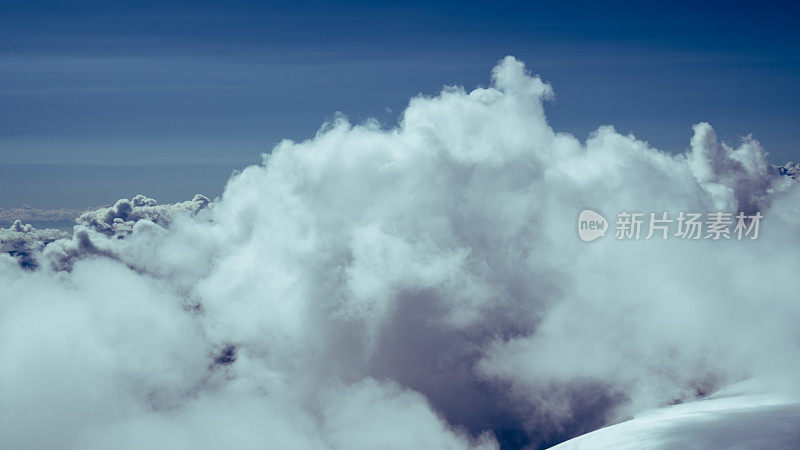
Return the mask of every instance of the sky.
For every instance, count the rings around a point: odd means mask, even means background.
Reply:
[[[166,449],[495,450],[543,449],[607,425],[621,424],[585,437],[588,448],[725,448],[732,442],[748,448],[798,448],[800,353],[800,254],[792,250],[800,239],[800,182],[771,170],[762,147],[752,140],[727,148],[708,122],[693,126],[688,157],[666,153],[606,125],[586,141],[553,130],[547,122],[546,104],[553,90],[517,59],[507,56],[492,68],[489,85],[470,91],[454,89],[410,101],[401,126],[388,132],[371,122],[358,126],[339,118],[309,141],[280,143],[264,165],[252,165],[233,176],[218,199],[197,196],[186,202],[166,204],[141,196],[82,214],[69,232],[18,225],[0,229],[0,414],[0,442],[10,449]],[[587,208],[608,220],[606,236],[584,243],[579,230]],[[738,211],[752,215],[752,232],[737,233]],[[640,233],[625,225],[623,211],[639,212]],[[701,226],[699,236],[687,231],[690,219]]]
[[[98,2],[94,4],[4,3],[0,15],[0,219],[24,213],[45,220],[69,218],[73,227],[0,222],[0,362],[0,442],[11,449],[144,449],[158,448],[421,449],[508,450],[545,448],[611,424],[628,423],[586,438],[625,438],[625,429],[698,447],[719,447],[720,428],[753,431],[748,437],[797,447],[800,364],[800,253],[789,251],[800,239],[800,164],[786,177],[769,166],[795,158],[797,105],[795,11],[766,2],[721,7],[552,4],[291,4]],[[586,211],[606,220],[605,235],[584,243],[579,232]],[[670,405],[650,421],[622,422]],[[642,228],[626,236],[625,216]],[[748,214],[752,231],[737,235]],[[687,237],[690,219],[701,234]]]
[[[435,96],[446,84],[472,88],[489,84],[489,71],[503,56],[514,55],[554,87],[555,97],[545,105],[550,126],[584,140],[601,125],[612,124],[620,133],[630,133],[659,149],[678,154],[688,149],[693,123],[710,122],[722,140],[734,144],[750,133],[764,145],[774,165],[798,159],[800,104],[798,8],[789,4],[732,2],[716,6],[682,2],[608,4],[596,2],[402,2],[59,2],[3,2],[0,6],[0,207],[81,208],[113,203],[118,198],[144,194],[166,203],[191,199],[195,192],[217,197],[232,173],[256,162],[283,139],[311,139],[323,123],[341,113],[357,124],[373,117],[388,129],[394,126],[413,95]]]

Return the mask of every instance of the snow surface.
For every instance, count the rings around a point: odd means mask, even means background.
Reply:
[[[775,394],[754,393],[751,385],[737,385],[705,399],[667,407],[644,413],[632,419],[582,435],[553,447],[558,450],[582,449],[800,449],[800,400],[791,396]]]

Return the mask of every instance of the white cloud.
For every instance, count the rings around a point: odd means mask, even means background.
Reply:
[[[22,267],[33,268],[37,267],[36,255],[43,250],[44,246],[59,239],[66,237],[67,233],[63,231],[55,229],[37,229],[29,224],[23,225],[20,220],[16,220],[8,229],[0,228],[0,252],[15,254]]]

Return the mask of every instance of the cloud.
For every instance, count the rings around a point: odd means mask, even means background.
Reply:
[[[789,176],[796,179],[800,179],[800,163],[796,163],[788,162],[783,166],[778,168],[780,174],[783,175]]]
[[[798,259],[789,249],[800,239],[800,185],[767,166],[763,149],[749,137],[735,148],[720,144],[709,124],[696,125],[689,152],[673,156],[603,125],[584,142],[549,128],[542,103],[553,96],[551,87],[526,71],[522,63],[508,56],[493,70],[491,86],[470,90],[448,86],[437,97],[413,97],[396,128],[382,129],[373,121],[353,125],[339,116],[306,142],[280,142],[262,163],[234,175],[211,208],[203,197],[181,205],[160,205],[142,196],[82,215],[73,237],[45,246],[40,271],[23,272],[9,258],[1,257],[0,357],[14,363],[0,368],[0,434],[16,448],[66,447],[91,448],[126,443],[131,447],[214,448],[228,442],[237,447],[344,448],[488,448],[550,445],[651,407],[690,399],[749,377],[796,378],[798,366],[797,305],[789,293],[798,291]],[[589,244],[579,241],[574,227],[578,212],[588,207],[610,218],[620,211],[762,211],[762,237],[753,241],[618,241],[609,236]]]
[[[36,263],[35,256],[48,244],[58,239],[66,237],[67,233],[63,231],[54,229],[44,229],[38,230],[29,224],[23,225],[20,220],[17,220],[7,229],[0,228],[0,252],[9,253],[15,256],[22,267],[31,268],[36,267]]]
[[[72,221],[83,212],[83,210],[66,208],[48,209],[44,209],[34,208],[28,205],[24,205],[20,208],[0,209],[0,222],[13,222],[17,220],[25,222],[37,221],[40,222],[57,222]]]
[[[138,254],[136,250],[125,245],[121,246],[115,242],[124,239],[138,229],[141,235],[148,233],[140,230],[148,229],[150,233],[158,233],[170,225],[176,218],[191,217],[202,220],[203,212],[214,206],[207,197],[198,194],[190,201],[159,205],[156,200],[138,194],[131,199],[119,199],[113,207],[95,209],[83,213],[76,220],[75,230],[71,239],[58,241],[48,246],[43,253],[52,268],[57,271],[70,271],[76,260],[90,256],[101,256],[122,261],[131,259],[131,254]],[[129,267],[136,269],[135,265],[129,261]],[[146,260],[148,255],[140,255]]]
[[[81,214],[77,219],[77,223],[104,234],[117,236],[129,234],[132,230],[134,224],[140,220],[148,220],[158,225],[165,226],[169,224],[174,214],[181,212],[196,214],[211,205],[210,199],[198,193],[192,200],[173,204],[158,205],[156,200],[139,194],[131,199],[120,199],[112,207],[93,210]]]

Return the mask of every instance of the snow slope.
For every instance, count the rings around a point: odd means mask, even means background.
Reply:
[[[553,447],[559,450],[580,449],[800,449],[800,402],[790,396],[774,394],[754,393],[750,386],[739,385],[702,400],[667,407],[642,414],[630,420],[606,427],[575,438]]]

